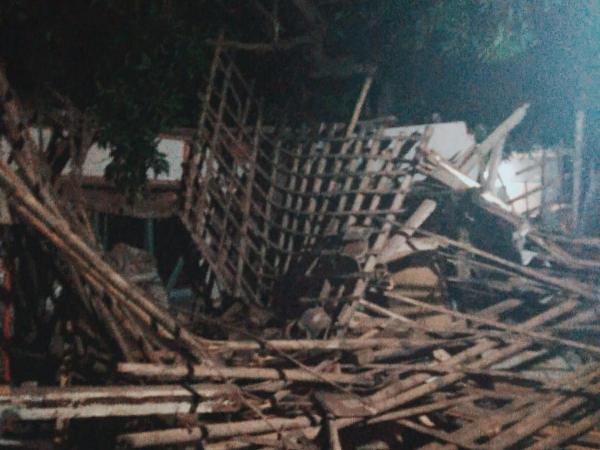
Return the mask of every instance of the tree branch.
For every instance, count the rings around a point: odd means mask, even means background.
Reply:
[[[230,48],[247,51],[266,52],[272,51],[289,50],[300,45],[313,44],[314,40],[308,36],[301,36],[287,40],[269,43],[248,43],[236,41],[224,41],[220,44],[225,48]],[[205,41],[209,45],[215,46],[219,43],[215,40],[210,39]]]

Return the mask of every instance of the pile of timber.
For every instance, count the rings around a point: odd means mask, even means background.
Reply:
[[[16,217],[46,241],[61,259],[61,266],[79,293],[81,318],[72,331],[102,349],[97,353],[106,381],[103,386],[63,379],[58,386],[6,386],[0,393],[0,414],[4,422],[1,446],[42,447],[60,436],[64,445],[79,448],[96,446],[80,430],[103,429],[102,445],[134,448],[188,446],[209,449],[266,448],[407,448],[420,449],[599,448],[600,433],[594,429],[600,418],[600,359],[597,279],[600,261],[588,257],[597,246],[596,241],[574,241],[542,232],[516,215],[489,189],[490,179],[475,180],[466,175],[473,159],[487,161],[486,177],[492,177],[503,140],[525,113],[521,107],[484,142],[450,162],[427,146],[427,134],[380,146],[373,131],[366,140],[354,134],[354,125],[343,129],[342,137],[330,136],[334,169],[355,168],[343,181],[327,179],[326,163],[308,164],[302,179],[292,173],[280,179],[289,191],[281,193],[290,223],[316,213],[306,224],[309,234],[298,233],[286,253],[276,254],[283,271],[264,303],[251,296],[232,301],[219,314],[199,315],[184,322],[108,263],[81,215],[55,195],[50,184],[35,169],[40,157],[20,118],[6,80],[0,77],[4,127],[19,169],[0,160],[0,181]],[[458,196],[473,220],[451,229],[458,211],[444,201]],[[415,151],[406,169],[395,166],[408,150]],[[224,280],[232,278],[219,268],[218,252],[212,263]],[[509,252],[493,247],[508,235]],[[250,196],[240,212],[251,221]],[[341,185],[345,200],[329,200]],[[275,235],[275,243],[288,242],[286,231]],[[198,230],[189,210],[185,212],[189,227]],[[243,265],[250,250],[235,257]],[[235,163],[251,169],[252,160]],[[202,252],[205,233],[196,242]],[[478,228],[488,240],[474,237]],[[367,154],[357,153],[367,141]],[[428,177],[419,184],[416,173]],[[248,222],[243,233],[254,232]],[[366,165],[363,178],[356,171]],[[252,179],[240,176],[252,188]],[[319,152],[315,161],[327,159]],[[319,145],[308,144],[314,153]]]

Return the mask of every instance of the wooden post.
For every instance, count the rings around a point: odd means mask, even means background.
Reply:
[[[504,148],[506,137],[502,137],[494,147],[492,150],[490,160],[488,164],[488,168],[487,175],[485,179],[482,184],[482,188],[495,194],[496,192],[495,186],[498,173],[499,166],[502,160],[502,156]]]
[[[175,286],[182,271],[184,266],[184,260],[183,256],[180,256],[177,261],[175,266],[169,277],[165,288],[168,295],[172,291]]]
[[[145,224],[145,235],[144,244],[146,251],[152,255],[156,254],[155,253],[154,227],[154,219],[146,219]]]
[[[346,131],[346,137],[350,137],[353,133],[361,113],[367,96],[370,90],[373,80],[373,75],[371,74],[366,77],[364,82],[352,115],[350,122]]]
[[[256,168],[258,161],[258,154],[260,150],[262,118],[262,106],[259,105],[258,112],[258,117],[255,126],[250,158],[249,167],[247,171],[243,194],[243,198],[241,208],[242,217],[239,231],[238,254],[236,265],[236,277],[235,282],[234,295],[241,296],[243,291],[243,284],[244,270],[247,266],[246,262],[248,249],[250,217],[256,172]],[[259,275],[258,284],[262,281]],[[261,295],[255,292],[255,294]]]
[[[575,130],[574,148],[573,163],[573,179],[572,202],[572,227],[574,234],[578,233],[580,216],[579,215],[582,190],[583,155],[584,137],[585,111],[581,110],[576,111]]]
[[[108,214],[104,214],[100,217],[102,217],[102,238],[101,243],[102,247],[104,250],[108,250],[109,240],[109,216]]]

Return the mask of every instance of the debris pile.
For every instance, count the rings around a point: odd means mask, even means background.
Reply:
[[[180,215],[201,255],[207,283],[214,283],[225,300],[223,311],[183,318],[149,293],[156,287],[142,289],[127,267],[118,268],[118,255],[102,255],[83,210],[54,194],[49,181],[41,177],[39,153],[19,117],[19,109],[5,79],[0,78],[4,125],[18,168],[0,160],[0,183],[17,218],[38,234],[61,259],[57,264],[77,294],[76,313],[68,328],[74,343],[70,358],[93,358],[90,371],[102,375],[79,380],[69,376],[69,363],[58,386],[7,386],[0,396],[0,411],[5,424],[1,444],[42,448],[61,436],[64,445],[80,445],[88,425],[102,427],[104,444],[131,447],[202,445],[206,449],[269,448],[423,448],[556,448],[568,442],[575,448],[599,448],[600,434],[593,429],[600,418],[600,355],[596,282],[600,266],[595,240],[571,240],[541,231],[516,214],[494,192],[494,179],[504,140],[528,109],[522,106],[482,143],[449,161],[428,146],[430,132],[389,138],[381,124],[357,122],[365,88],[350,124],[296,130],[263,128],[260,111],[231,58],[217,49],[197,133],[187,163]],[[485,166],[478,180],[468,175],[476,165]]]

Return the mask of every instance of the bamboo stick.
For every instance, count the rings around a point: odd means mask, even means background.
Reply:
[[[318,416],[300,416],[292,418],[269,418],[269,423],[262,420],[251,420],[218,424],[206,424],[201,427],[191,429],[185,428],[177,428],[165,430],[134,433],[123,434],[118,437],[118,442],[128,445],[132,448],[141,448],[149,446],[172,445],[193,443],[206,439],[214,439],[251,434],[263,433],[272,431],[271,425],[282,431],[287,430],[305,428],[319,424],[322,419]]]
[[[585,111],[579,109],[576,113],[574,145],[573,166],[573,177],[572,200],[572,224],[573,230],[576,235],[579,233],[580,217],[580,209],[582,189],[583,156],[584,138]]]
[[[369,384],[370,382],[367,378],[360,375],[320,372],[320,377],[316,377],[311,373],[301,369],[290,369],[247,367],[221,367],[215,368],[196,365],[191,367],[183,365],[170,366],[157,364],[133,363],[120,363],[117,369],[119,373],[132,376],[153,380],[171,381],[210,378],[218,379],[261,380],[279,380],[318,383],[331,382],[345,384]]]
[[[72,386],[57,388],[13,388],[0,395],[0,414],[10,414],[20,420],[44,420],[159,415],[172,415],[193,412],[200,414],[209,413],[238,411],[239,405],[237,390],[226,385],[197,384],[188,388],[179,386],[125,386],[91,387]]]
[[[211,345],[206,348],[215,351],[251,351],[265,349],[274,349],[282,351],[324,350],[322,351],[335,350],[356,350],[375,347],[385,347],[402,346],[402,340],[394,338],[357,339],[353,338],[339,339],[313,340],[309,339],[299,340],[267,340],[262,342],[256,341],[207,341]]]
[[[415,231],[422,225],[433,212],[437,206],[435,201],[427,199],[422,202],[414,213],[407,220],[401,229],[399,234],[392,237],[378,255],[377,260],[378,264],[384,264],[396,258],[399,253],[406,250],[405,248],[409,238],[413,236]]]
[[[495,320],[485,318],[470,314],[453,311],[443,307],[433,305],[409,298],[396,293],[391,292],[386,294],[387,297],[415,306],[419,306],[427,310],[434,311],[449,315],[457,318],[464,319],[494,327],[511,333],[520,335],[539,340],[561,344],[566,346],[583,350],[596,354],[600,354],[600,347],[590,345],[568,339],[559,338],[545,333],[530,331],[524,329],[520,326],[507,325]],[[573,305],[569,303],[560,306],[568,311],[569,306],[572,310]]]
[[[505,267],[525,276],[560,289],[579,295],[589,300],[596,300],[600,294],[597,289],[595,289],[590,286],[565,277],[559,278],[545,274],[537,270],[517,264],[487,252],[483,251],[472,246],[434,233],[427,232],[420,230],[422,234],[439,239],[440,245],[445,246],[449,245],[481,257]]]
[[[178,336],[185,345],[200,358],[202,354],[202,349],[198,339],[181,325],[168,313],[151,300],[138,288],[132,285],[103,260],[77,235],[71,231],[67,222],[49,211],[40,203],[18,179],[9,167],[4,162],[0,160],[0,181],[10,198],[14,200],[20,210],[26,209],[37,218],[38,231],[54,242],[61,250],[76,256],[82,264],[83,270],[87,273],[94,274],[99,284],[109,286],[123,294],[123,300],[125,304],[130,303],[137,305],[172,333]],[[40,222],[44,224],[43,228],[39,226]]]
[[[294,436],[299,435],[311,440],[315,439],[321,430],[321,426],[317,426],[313,427],[301,428],[293,430],[280,432],[276,432],[257,435],[254,437],[259,438],[273,440],[280,440],[281,437],[292,439]],[[246,436],[239,437],[212,443],[203,443],[203,450],[232,450],[250,447],[255,443]]]
[[[564,443],[578,436],[582,435],[597,425],[600,421],[600,411],[596,411],[596,412],[579,420],[575,423],[570,425],[556,434],[552,435],[540,440],[530,447],[530,450],[541,450],[553,448],[559,448]]]

